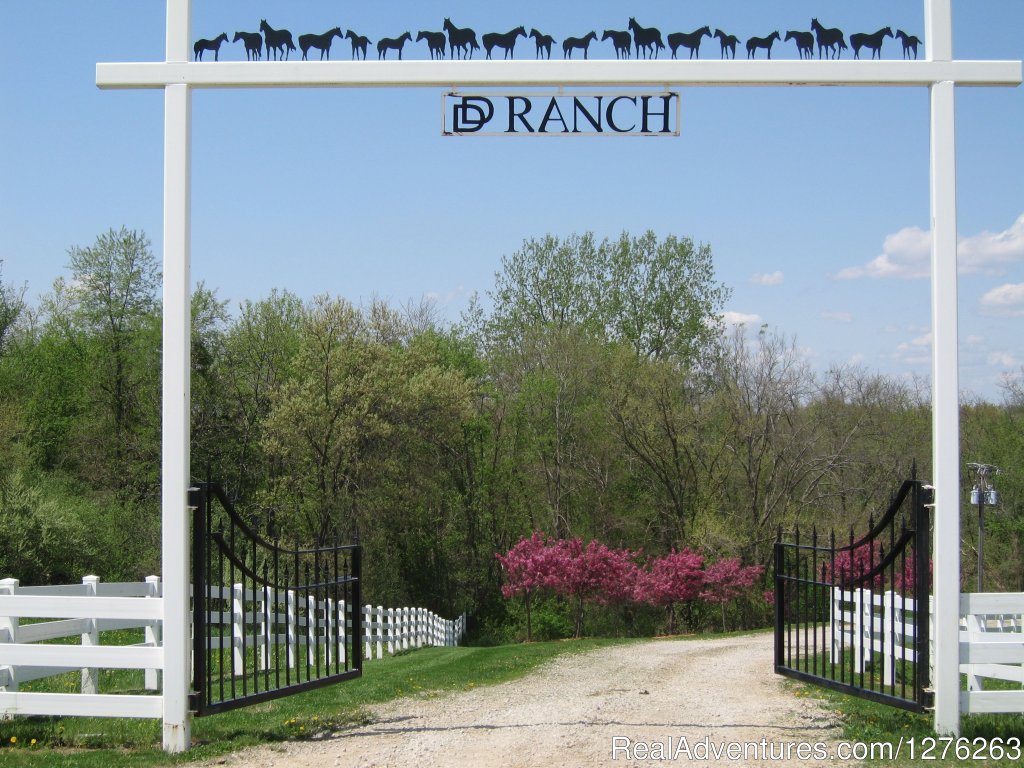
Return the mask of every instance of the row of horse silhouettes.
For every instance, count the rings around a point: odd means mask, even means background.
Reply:
[[[919,38],[887,26],[873,33],[854,33],[849,36],[849,47],[841,29],[823,27],[815,17],[811,22],[811,31],[788,30],[784,41],[795,40],[800,58],[813,58],[815,43],[818,47],[818,58],[837,58],[852,46],[854,58],[860,58],[861,49],[869,50],[872,58],[881,58],[881,50],[885,37],[897,38],[902,42],[904,59],[918,56]],[[612,40],[617,59],[656,58],[666,45],[659,30],[653,27],[643,27],[631,16],[627,30],[605,30],[601,41]],[[457,27],[446,17],[441,31],[419,31],[415,42],[426,41],[431,59],[444,59],[447,46],[449,58],[468,59],[481,48],[474,29]],[[263,59],[265,46],[267,60],[287,60],[296,49],[291,32],[285,29],[274,29],[263,19],[257,32],[234,32],[233,42],[243,41],[247,60],[256,61]],[[719,29],[703,26],[691,32],[671,32],[664,38],[674,60],[680,48],[688,49],[690,59],[698,58],[702,39],[719,39],[722,58],[735,58],[740,39]],[[496,48],[502,49],[503,59],[514,58],[515,44],[520,37],[534,39],[536,46],[536,57],[550,59],[552,48],[558,41],[532,28],[528,36],[523,25],[505,33],[486,33],[480,37],[488,60]],[[373,41],[348,29],[343,36],[339,26],[320,34],[302,34],[297,37],[303,60],[307,60],[310,49],[317,49],[320,59],[329,58],[333,38],[351,40],[352,59],[364,59]],[[567,37],[561,43],[564,59],[570,58],[577,49],[587,59],[590,44],[598,38],[594,30],[580,37]],[[394,38],[380,38],[376,45],[379,60],[386,60],[389,51],[396,51],[400,60],[405,44],[413,39],[408,31]],[[748,58],[755,58],[758,50],[764,49],[770,59],[773,44],[782,38],[777,30],[764,37],[750,37],[744,42]],[[200,39],[193,45],[196,61],[201,61],[205,52],[212,51],[217,62],[221,44],[227,41],[227,33],[223,33],[212,39]]]

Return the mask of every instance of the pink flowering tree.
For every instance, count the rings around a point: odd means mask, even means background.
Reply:
[[[726,631],[725,612],[726,604],[748,592],[764,573],[764,567],[759,565],[741,566],[738,558],[726,558],[710,565],[705,570],[705,583],[699,597],[707,602],[721,605],[723,630]]]
[[[502,594],[507,600],[522,594],[527,618],[527,642],[532,640],[531,601],[538,591],[551,588],[555,585],[557,580],[555,574],[557,567],[554,551],[557,545],[546,543],[540,532],[534,532],[530,538],[523,538],[503,555],[497,552],[496,557],[505,574],[505,582],[502,587]]]
[[[668,554],[650,562],[649,570],[640,572],[636,586],[635,599],[656,606],[664,607],[667,613],[668,633],[672,635],[675,631],[675,605],[693,600],[698,597],[705,583],[705,575],[702,567],[704,560],[703,555],[685,548],[679,552],[673,550]]]
[[[553,549],[552,562],[555,566],[554,591],[574,601],[575,637],[582,637],[585,605],[588,600],[604,604],[616,604],[633,599],[634,587],[639,569],[636,563],[636,553],[623,549],[614,549],[594,540],[585,546],[579,538],[567,540],[559,540]]]

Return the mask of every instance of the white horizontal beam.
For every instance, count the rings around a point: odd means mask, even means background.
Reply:
[[[1020,633],[1015,633],[1010,635],[993,637],[984,641],[972,640],[968,643],[960,642],[960,664],[1024,664],[1024,641]]]
[[[163,713],[163,697],[159,696],[84,694],[31,693],[20,692],[8,693],[0,692],[0,714],[8,713],[26,715],[76,716],[147,718],[161,718]]]
[[[925,86],[944,81],[977,86],[1018,86],[1022,80],[1022,61],[927,61],[701,60],[474,61],[415,61],[167,62],[97,63],[95,80],[99,88],[160,88],[172,84],[186,84],[198,88],[377,87],[625,86],[730,85],[738,86],[837,85],[864,86]]]
[[[86,646],[21,644],[4,644],[2,651],[4,664],[15,667],[21,665],[60,667],[91,667],[109,669],[164,669],[164,649],[160,647],[118,646]]]
[[[1013,614],[1024,615],[1024,593],[1018,592],[1014,593],[960,593],[960,615],[979,614]]]
[[[1024,690],[997,690],[995,691],[973,691],[960,693],[960,712],[967,714],[1000,713],[1017,713],[1024,712]]]
[[[33,596],[15,595],[0,595],[0,616],[13,616],[33,618],[82,618],[163,620],[163,598],[132,598],[75,596],[71,597]]]

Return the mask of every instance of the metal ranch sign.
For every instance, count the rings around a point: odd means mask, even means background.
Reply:
[[[572,93],[559,91],[555,93],[484,93],[470,94],[449,92],[442,95],[442,134],[446,136],[511,136],[678,136],[680,132],[679,92],[640,93],[636,92]]]

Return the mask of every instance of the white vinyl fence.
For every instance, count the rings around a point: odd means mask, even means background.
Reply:
[[[967,677],[968,690],[961,693],[961,712],[966,713],[1024,713],[1024,593],[971,593],[960,595],[960,672]],[[838,655],[842,649],[854,654],[854,669],[861,672],[873,653],[894,654],[896,658],[914,661],[915,614],[898,593],[833,588],[831,618],[832,655]],[[1008,681],[1018,684],[1022,690],[984,690],[984,679]],[[895,667],[887,664],[888,685],[894,685]]]
[[[161,634],[163,604],[160,577],[150,576],[144,582],[104,583],[96,576],[86,576],[81,584],[21,587],[17,579],[0,579],[0,717],[14,715],[78,715],[147,718],[162,718],[162,698],[158,695],[99,694],[98,669],[143,669],[146,690],[160,691],[164,661]],[[391,608],[362,606],[364,660],[426,646],[457,646],[465,636],[466,616],[448,621],[424,608]],[[266,654],[265,637],[272,645],[290,643],[289,649],[318,647],[313,632],[328,636],[335,630],[326,620],[290,639],[257,629],[266,611],[260,608],[261,593],[248,594],[239,583],[230,592],[237,610],[208,612],[208,623],[222,625],[223,647],[240,652],[245,634],[254,635]],[[19,691],[19,684],[77,670],[81,673],[80,693],[40,693]],[[135,645],[102,646],[100,634],[103,630],[144,629],[144,641]],[[80,639],[80,645],[48,644],[44,641],[73,637]],[[225,599],[220,587],[211,587],[209,599]],[[21,619],[51,619],[25,625]],[[346,636],[351,626],[350,618],[341,634]],[[340,615],[352,615],[341,604]],[[220,639],[214,639],[214,647],[222,648]],[[247,601],[253,606],[240,609]]]

